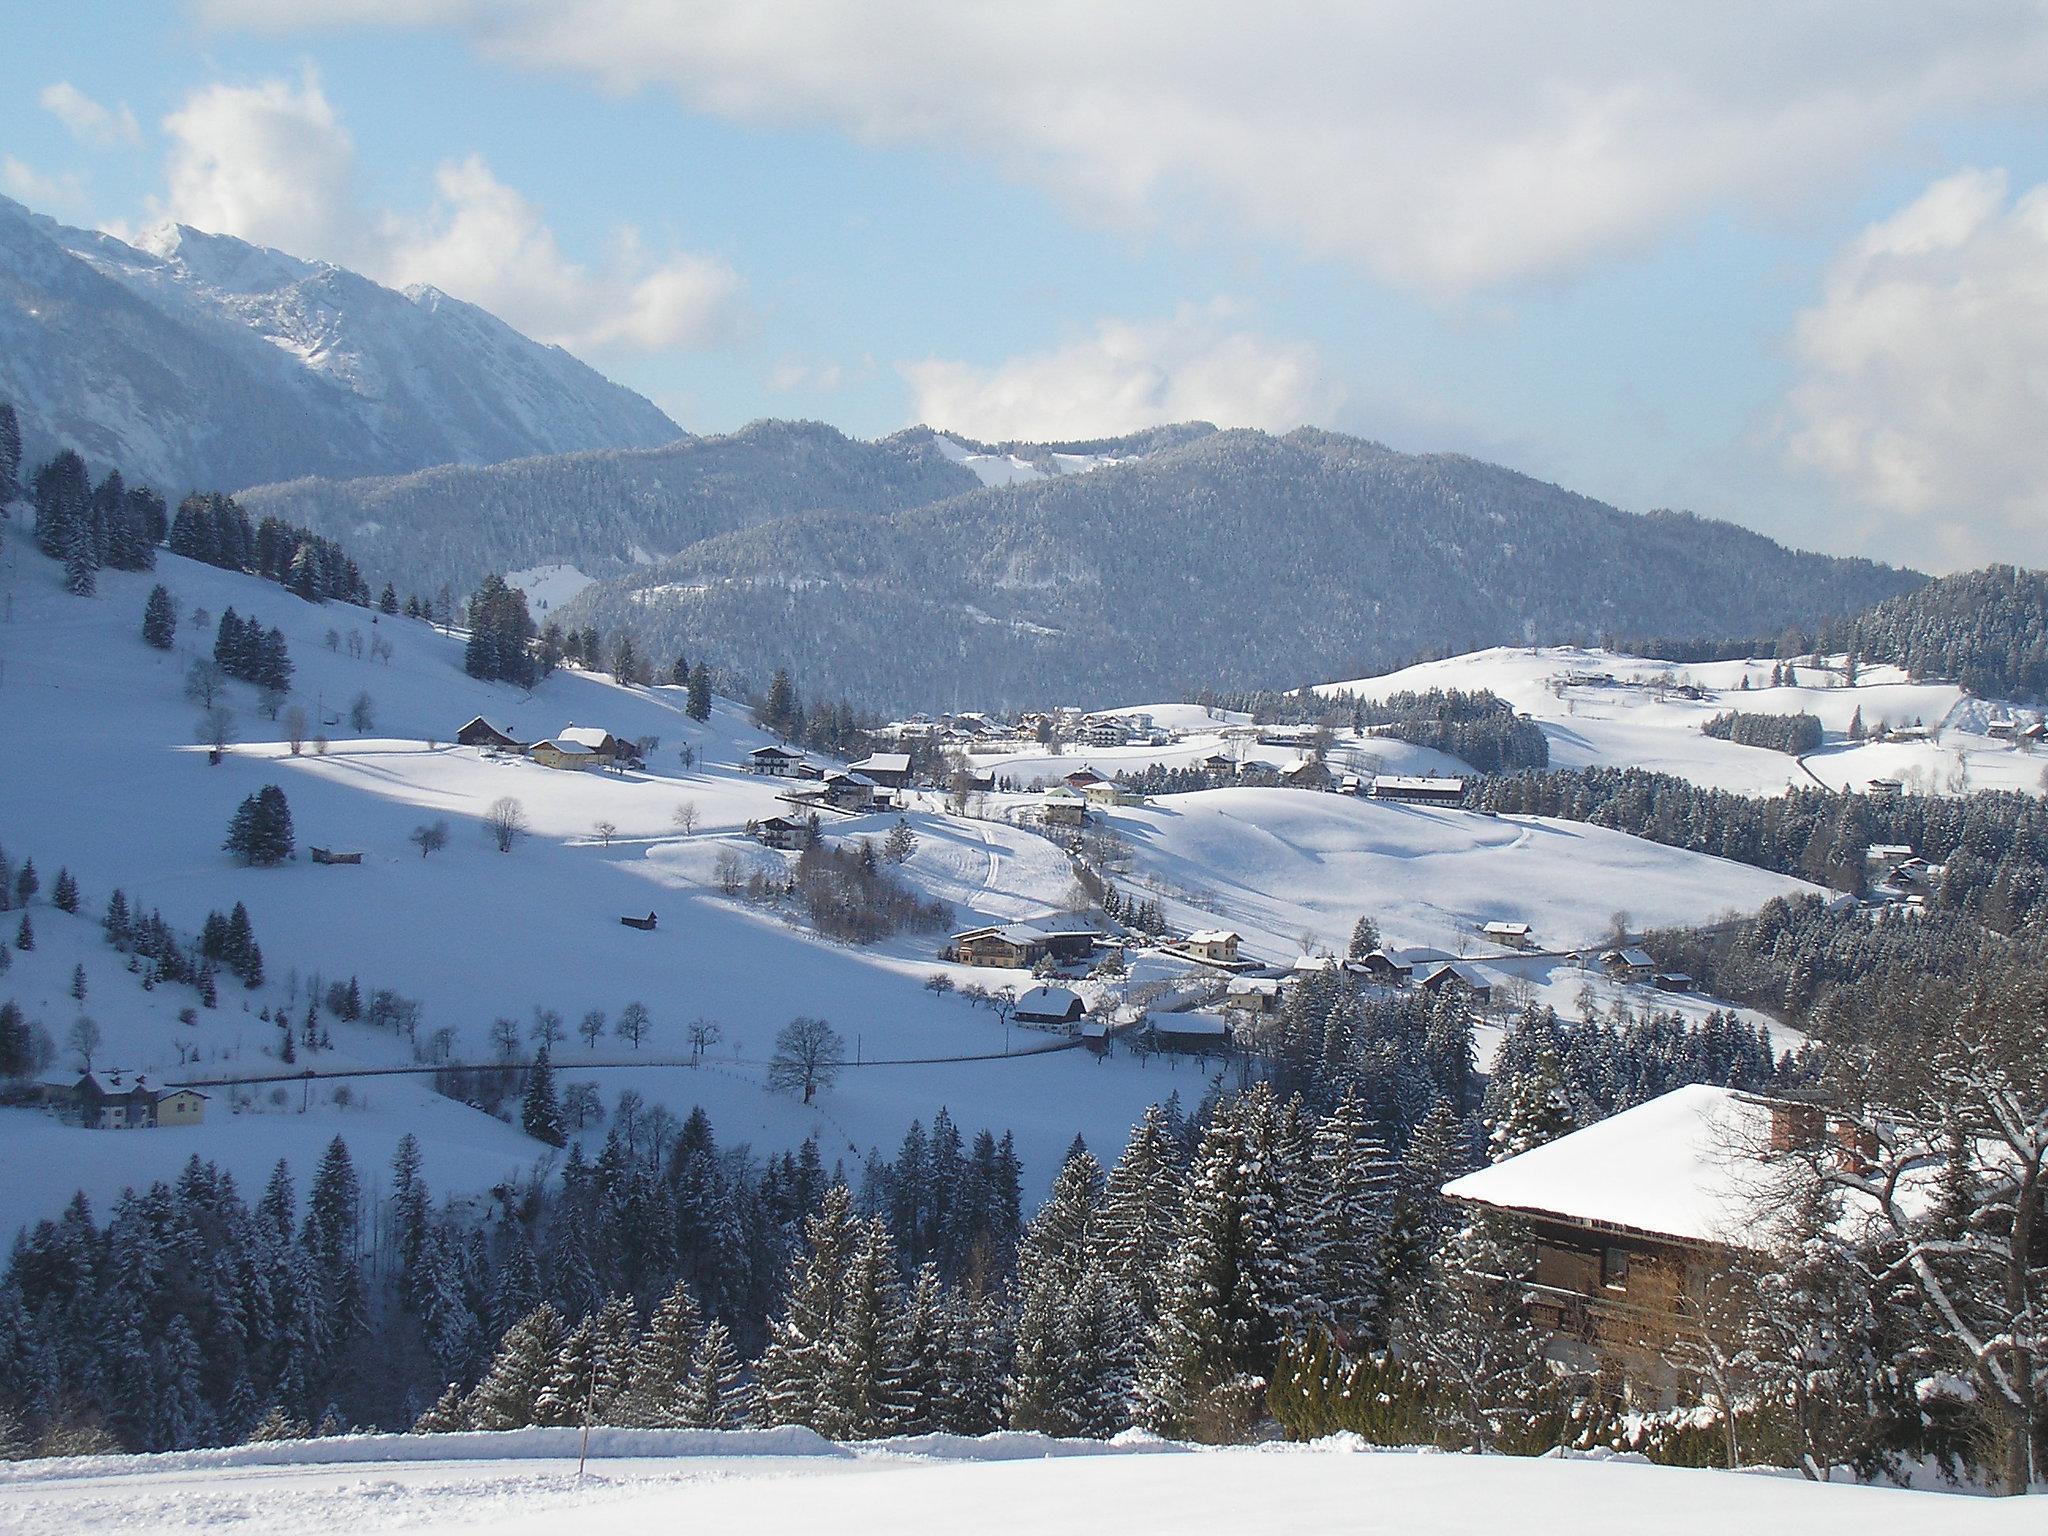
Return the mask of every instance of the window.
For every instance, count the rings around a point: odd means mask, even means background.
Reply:
[[[1625,1249],[1610,1246],[1603,1250],[1601,1272],[1602,1284],[1609,1289],[1626,1289],[1629,1267],[1629,1255]]]

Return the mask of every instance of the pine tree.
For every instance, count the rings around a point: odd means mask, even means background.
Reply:
[[[233,817],[224,848],[251,866],[269,866],[284,862],[293,856],[295,844],[291,815],[282,790],[277,785],[270,785],[244,799]]]
[[[14,948],[24,952],[33,951],[35,943],[29,912],[23,911],[14,941]]]
[[[471,1428],[469,1411],[459,1382],[450,1381],[434,1404],[420,1414],[411,1427],[411,1433],[420,1434],[460,1432]]]
[[[521,1107],[521,1125],[527,1134],[551,1146],[560,1147],[567,1144],[566,1129],[554,1086],[553,1073],[547,1046],[543,1045],[537,1053],[531,1069]]]
[[[741,1427],[747,1421],[748,1397],[743,1384],[742,1367],[730,1333],[723,1323],[713,1320],[702,1331],[689,1366],[689,1375],[680,1410],[681,1422],[691,1428],[723,1430]]]
[[[860,1238],[860,1224],[853,1215],[851,1195],[842,1184],[826,1192],[815,1214],[804,1220],[807,1251],[792,1264],[781,1314],[771,1321],[767,1346],[757,1364],[758,1412],[763,1425],[799,1424],[828,1434],[837,1417],[827,1408],[827,1385],[831,1369],[830,1350],[839,1326],[845,1277]]]
[[[636,1349],[622,1419],[632,1425],[642,1427],[713,1427],[696,1424],[686,1411],[693,1359],[699,1347],[703,1318],[686,1282],[678,1280],[654,1311]]]
[[[19,472],[22,459],[22,439],[15,407],[9,402],[0,401],[0,507],[4,505],[19,493]]]
[[[79,892],[75,879],[66,867],[61,866],[53,888],[52,903],[59,911],[76,914],[79,903]]]
[[[141,633],[146,643],[156,649],[169,651],[174,645],[177,621],[176,605],[166,587],[159,583],[152,590],[146,602]]]
[[[396,616],[399,612],[399,605],[394,586],[387,581],[378,601],[379,612],[387,616]]]
[[[563,1337],[562,1319],[551,1304],[542,1302],[506,1331],[486,1371],[465,1402],[465,1416],[471,1426],[482,1431],[523,1428],[536,1422],[536,1407],[551,1378]]]
[[[700,661],[692,668],[689,678],[686,712],[690,718],[700,722],[709,721],[712,705],[712,692],[710,676],[706,665]]]
[[[676,656],[670,670],[669,681],[672,686],[687,688],[690,677],[690,667],[685,655],[679,652]]]
[[[1376,920],[1369,915],[1361,915],[1355,924],[1348,947],[1348,956],[1353,959],[1360,959],[1382,947],[1382,937]]]
[[[822,1406],[825,1423],[816,1427],[834,1439],[867,1439],[895,1433],[912,1412],[904,1384],[904,1308],[893,1243],[885,1222],[879,1217],[857,1224],[856,1241],[846,1267],[838,1323],[826,1342],[827,1364]]]
[[[1164,1106],[1149,1106],[1107,1179],[1097,1223],[1095,1245],[1107,1275],[1148,1321],[1157,1315],[1158,1285],[1173,1247],[1181,1203],[1182,1178],[1180,1144]]]
[[[1071,1352],[1070,1306],[1085,1272],[1091,1269],[1088,1245],[1104,1178],[1094,1158],[1083,1149],[1069,1157],[1056,1177],[1050,1194],[1020,1242],[1017,1257],[1018,1314],[1015,1353],[1006,1405],[1010,1428],[1064,1436],[1080,1433],[1070,1393],[1077,1369],[1085,1371],[1092,1362],[1076,1361]]]

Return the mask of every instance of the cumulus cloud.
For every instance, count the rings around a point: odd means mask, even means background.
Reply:
[[[374,209],[361,197],[353,142],[313,74],[295,83],[274,78],[251,85],[214,84],[194,92],[163,124],[171,142],[164,197],[152,206],[158,216],[353,268],[395,285],[426,283],[486,308],[528,334],[572,348],[653,351],[716,346],[733,339],[745,316],[744,284],[736,272],[717,258],[690,252],[649,253],[633,230],[618,230],[602,264],[585,264],[568,257],[540,209],[475,155],[438,168],[434,203],[420,210]]]
[[[1229,306],[1185,307],[1169,319],[1145,322],[1103,319],[1090,336],[1050,350],[1013,357],[991,367],[935,358],[901,364],[900,371],[913,392],[915,419],[982,440],[1058,440],[1117,434],[1167,422],[1199,419],[1284,432],[1304,424],[1327,423],[1346,395],[1314,347],[1231,327]]]
[[[869,142],[932,144],[977,154],[1112,221],[1215,219],[1425,292],[1449,296],[1505,281],[1573,275],[1598,259],[1645,246],[1712,208],[1779,209],[1831,187],[1930,116],[2048,95],[2048,10],[2019,2],[1968,7],[1852,6],[1840,0],[1739,0],[1688,9],[1593,0],[1514,8],[1470,0],[1398,0],[1250,8],[1223,0],[1046,0],[1031,6],[960,5],[956,0],[493,0],[437,0],[414,17],[388,0],[209,0],[216,22],[285,31],[302,21],[437,24],[462,29],[487,56],[528,67],[574,71],[616,92],[665,87],[693,109],[740,121],[832,125]]]
[[[2015,540],[2027,544],[2030,559],[2048,553],[2048,314],[2048,183],[2012,198],[2002,170],[1968,170],[1936,182],[1906,208],[1862,232],[1834,261],[1818,303],[1798,317],[1792,345],[1802,372],[1789,397],[1786,446],[1793,461],[1830,479],[1853,504],[1899,524],[1924,528],[1957,563],[1986,558],[1986,550],[2011,559]]]
[[[124,102],[109,109],[67,81],[58,81],[40,92],[39,104],[59,120],[74,137],[84,143],[103,148],[140,144],[140,128],[132,111]]]

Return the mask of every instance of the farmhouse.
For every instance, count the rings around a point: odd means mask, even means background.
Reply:
[[[1381,983],[1398,984],[1407,982],[1412,976],[1414,967],[1400,961],[1383,949],[1375,949],[1359,959],[1345,962],[1347,970]]]
[[[1062,1025],[1077,1021],[1085,1012],[1085,1005],[1077,994],[1066,988],[1039,985],[1029,990],[1017,1000],[1014,1017],[1019,1024]]]
[[[849,771],[831,771],[824,776],[818,797],[833,808],[850,812],[863,812],[873,808],[875,801],[875,783],[863,774]]]
[[[1282,771],[1280,776],[1283,784],[1292,788],[1326,791],[1333,789],[1336,781],[1327,766],[1320,759],[1308,758],[1297,762]]]
[[[812,830],[809,823],[782,816],[775,816],[757,823],[755,829],[756,838],[765,846],[786,851],[800,851],[808,844]]]
[[[1649,981],[1655,972],[1655,962],[1648,952],[1638,947],[1608,949],[1600,957],[1600,964],[1606,974],[1618,980],[1636,982]]]
[[[1089,786],[1084,792],[1084,797],[1089,803],[1114,807],[1141,804],[1142,797],[1114,780],[1105,780]]]
[[[1492,921],[1485,924],[1481,930],[1484,937],[1491,941],[1510,948],[1527,949],[1533,945],[1533,937],[1530,925],[1525,922]]]
[[[1257,1013],[1270,1013],[1278,1010],[1282,1000],[1282,981],[1278,978],[1234,977],[1228,983],[1225,996],[1226,1006]]]
[[[1435,966],[1424,975],[1419,984],[1424,991],[1434,994],[1461,995],[1482,1006],[1491,1002],[1492,987],[1479,973],[1467,967],[1448,961]]]
[[[747,754],[746,765],[750,771],[761,774],[780,776],[787,776],[793,773],[802,760],[801,754],[776,745],[757,747]]]
[[[1019,923],[970,929],[952,937],[953,959],[964,965],[1010,968],[1028,968],[1051,951],[1045,930],[1027,924]]]
[[[1421,804],[1456,806],[1462,805],[1465,797],[1465,783],[1462,778],[1448,777],[1375,775],[1370,790],[1370,798]]]
[[[852,766],[851,772],[864,776],[872,784],[887,788],[899,788],[909,784],[911,776],[910,754],[901,752],[873,754]]]
[[[1076,794],[1085,794],[1088,789],[1105,781],[1105,776],[1090,768],[1084,767],[1067,774],[1063,781],[1066,788]]]
[[[1081,724],[1077,732],[1077,742],[1091,748],[1111,748],[1125,745],[1130,737],[1130,728],[1124,720],[1113,716],[1091,716]]]
[[[1232,931],[1217,929],[1206,929],[1193,932],[1177,947],[1195,958],[1230,964],[1238,963],[1240,935]]]
[[[523,752],[527,745],[508,732],[488,721],[482,715],[473,718],[458,729],[454,740],[460,745],[512,752]]]
[[[1080,794],[1065,786],[1056,786],[1047,792],[1040,803],[1041,819],[1047,827],[1078,828],[1086,823],[1086,803]]]
[[[584,744],[556,739],[547,739],[532,744],[527,750],[528,758],[546,768],[568,770],[594,770],[604,766],[611,760]]]
[[[1470,1206],[1505,1213],[1524,1224],[1535,1241],[1535,1268],[1527,1299],[1557,1358],[1604,1370],[1614,1384],[1654,1400],[1672,1385],[1668,1346],[1694,1331],[1683,1300],[1699,1279],[1755,1229],[1754,1212],[1787,1175],[1786,1154],[1824,1141],[1827,1121],[1819,1105],[1777,1101],[1714,1086],[1687,1086],[1444,1186],[1447,1197]]]
[[[207,1096],[187,1087],[164,1091],[153,1089],[139,1075],[131,1085],[122,1085],[120,1073],[85,1073],[72,1087],[72,1097],[81,1124],[87,1128],[122,1129],[201,1124]]]
[[[584,746],[604,759],[606,764],[637,765],[641,762],[635,745],[601,728],[570,726],[558,733],[554,739],[558,743],[568,743]]]

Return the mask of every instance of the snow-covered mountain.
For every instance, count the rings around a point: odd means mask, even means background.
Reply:
[[[0,396],[17,406],[31,463],[63,444],[175,496],[192,487],[232,489],[299,476],[401,473],[448,462],[487,463],[527,455],[659,445],[682,434],[658,408],[559,349],[532,341],[485,311],[426,286],[395,292],[351,271],[178,225],[160,226],[129,244],[108,235],[64,226],[0,197]]]

